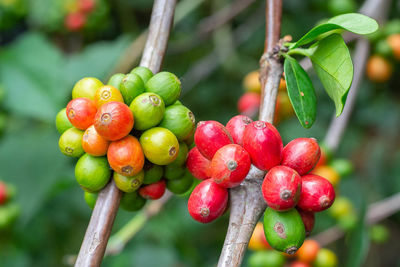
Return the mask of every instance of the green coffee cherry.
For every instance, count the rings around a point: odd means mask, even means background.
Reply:
[[[151,184],[157,182],[162,178],[164,171],[162,166],[156,165],[147,161],[146,162],[143,169],[144,169],[144,179],[143,184]]]
[[[138,130],[146,130],[159,124],[163,117],[164,116],[165,108],[164,102],[161,97],[156,94],[152,93],[143,93],[138,96],[134,99],[130,105],[130,108],[134,116],[135,121],[134,128]]]
[[[98,196],[98,193],[92,193],[85,191],[84,193],[84,197],[85,201],[87,204],[91,209],[94,209]]]
[[[283,267],[286,261],[285,256],[280,253],[274,250],[267,250],[265,251],[258,251],[254,253],[251,254],[248,261],[249,267],[267,267],[265,266],[272,267]]]
[[[188,148],[187,144],[183,142],[179,142],[179,152],[177,158],[170,164],[173,164],[179,166],[183,166],[186,162],[187,157],[189,149]]]
[[[179,79],[173,74],[168,72],[160,72],[155,75],[146,82],[145,87],[146,92],[152,92],[157,94],[163,99],[166,106],[172,105],[176,101],[177,101],[180,95],[181,91],[181,83]]]
[[[119,89],[124,99],[124,102],[128,105],[130,105],[133,100],[138,96],[144,92],[145,90],[144,84],[142,80],[139,75],[133,74],[127,74],[121,81]]]
[[[168,180],[173,180],[178,179],[182,177],[185,171],[185,167],[171,163],[171,164],[165,166],[164,173],[164,177]]]
[[[193,177],[188,170],[185,170],[184,174],[179,178],[174,180],[167,180],[166,185],[168,190],[175,194],[182,194],[188,191],[191,187],[193,183],[194,179]]]
[[[21,212],[20,206],[16,203],[7,203],[7,204],[0,206],[0,231],[9,227],[13,224],[20,214]]]
[[[121,73],[117,73],[113,75],[112,75],[107,83],[107,85],[110,85],[118,89],[119,90],[120,90],[120,86],[125,76],[126,75]]]
[[[330,162],[330,166],[336,170],[339,174],[342,177],[347,176],[353,173],[354,169],[352,162],[346,159],[335,159]]]
[[[137,211],[141,209],[145,204],[146,203],[146,199],[142,198],[135,190],[135,192],[129,193],[124,193],[121,199],[120,203],[120,207],[125,210],[128,211]]]
[[[295,253],[300,247],[303,243],[305,238],[305,228],[303,223],[301,217],[296,209],[288,210],[290,211],[280,212],[276,211],[268,207],[265,212],[264,217],[264,228],[265,236],[269,244],[275,249],[279,251],[284,252],[291,255]]]
[[[142,170],[137,174],[131,177],[124,176],[116,172],[114,172],[113,177],[114,180],[116,185],[120,190],[124,192],[129,193],[136,191],[142,184],[144,179],[144,171]]]
[[[173,105],[166,108],[164,116],[160,124],[161,127],[168,129],[175,134],[179,141],[182,141],[189,137],[190,133],[192,132],[195,127],[195,118],[193,113],[189,109],[182,105]]]
[[[82,139],[84,132],[77,129],[73,127],[65,131],[61,136],[59,140],[59,146],[60,150],[64,155],[72,157],[79,157],[83,155],[84,151],[82,147]]]
[[[106,157],[95,157],[88,154],[84,154],[78,161],[75,168],[75,176],[78,183],[85,191],[92,192],[96,192],[102,189],[109,181],[111,175],[111,171]]]
[[[95,78],[91,77],[87,77],[78,81],[74,86],[72,92],[72,99],[84,97],[94,100],[95,92],[96,94],[97,89],[103,86],[103,83],[99,80]]]
[[[317,256],[313,264],[314,267],[334,267],[338,266],[338,261],[337,257],[334,252],[333,252],[330,250],[325,248],[321,248],[318,252]]]
[[[73,127],[73,126],[69,120],[66,113],[66,108],[65,108],[58,112],[58,113],[56,117],[56,127],[59,133],[62,134],[67,130]]]
[[[152,76],[153,78],[153,74],[151,70],[145,67],[140,66],[135,68],[130,72],[137,75],[141,77],[142,80],[145,84]]]
[[[383,225],[379,225],[379,224],[371,227],[370,232],[370,236],[372,241],[378,244],[382,244],[386,242],[389,238],[390,234],[389,229]]]

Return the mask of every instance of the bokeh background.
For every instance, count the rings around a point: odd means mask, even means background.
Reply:
[[[143,0],[97,0],[95,9],[88,16],[82,30],[71,31],[65,21],[67,16],[76,9],[76,0],[0,0],[0,132],[0,179],[12,184],[18,189],[14,200],[20,207],[20,215],[12,225],[0,231],[0,266],[68,266],[70,255],[77,255],[91,212],[74,177],[74,159],[63,156],[58,149],[58,134],[54,124],[56,113],[68,103],[74,83],[83,77],[92,76],[105,81],[115,70],[127,72],[139,63],[128,61],[141,50],[131,44],[137,41],[148,25],[153,1]],[[176,22],[171,34],[163,69],[174,73],[181,78],[183,85],[182,102],[194,112],[197,120],[216,120],[224,124],[237,113],[237,101],[243,93],[242,79],[247,73],[257,69],[264,42],[264,13],[265,1],[254,1],[231,21],[212,31],[208,30],[207,18],[233,2],[228,0],[180,0],[176,14]],[[340,194],[351,199],[360,217],[367,205],[400,191],[400,86],[399,64],[391,59],[395,72],[388,82],[379,84],[364,80],[361,86],[355,109],[336,156],[350,160],[355,166],[355,173],[342,179],[339,190]],[[215,266],[227,229],[228,215],[208,225],[202,225],[191,219],[186,209],[187,197],[173,197],[156,217],[152,218],[119,255],[106,257],[102,266]],[[341,266],[351,266],[351,259],[359,256],[364,259],[362,266],[400,266],[398,254],[400,250],[400,213],[381,222],[390,230],[389,240],[382,244],[372,243],[368,231],[360,238],[351,233],[328,247],[338,255]],[[322,19],[344,12],[356,10],[363,1],[284,0],[282,34],[292,34],[294,41]],[[318,110],[316,122],[310,130],[303,129],[295,117],[283,121],[277,126],[285,143],[296,137],[312,137],[323,140],[335,109],[316,77],[311,73],[318,100]],[[315,234],[333,225],[335,221],[325,212],[317,215]],[[114,233],[136,214],[120,210],[115,222]],[[400,14],[400,1],[394,1],[389,17],[393,19]]]

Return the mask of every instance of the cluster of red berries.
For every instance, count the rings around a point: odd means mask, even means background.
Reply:
[[[96,0],[77,0],[76,3],[76,10],[73,11],[68,13],[65,18],[64,23],[66,28],[70,31],[79,31],[85,26],[87,19],[88,15],[90,15],[96,7]]]
[[[144,205],[146,199],[156,199],[161,198],[167,188],[172,192],[178,194],[186,192],[191,186],[194,178],[185,169],[185,165],[188,149],[186,142],[190,143],[195,127],[195,121],[193,113],[178,100],[181,90],[180,80],[174,74],[167,72],[161,72],[154,75],[148,68],[138,67],[128,74],[116,74],[112,76],[106,85],[94,78],[84,78],[77,82],[72,92],[72,100],[68,103],[67,107],[59,112],[56,119],[56,125],[61,135],[59,142],[59,146],[62,153],[68,156],[79,158],[75,168],[75,176],[80,186],[86,191],[85,198],[90,206],[94,206],[97,196],[96,192],[102,189],[109,181],[112,175],[117,187],[125,193],[121,201],[121,206],[128,210],[138,210]]]
[[[13,202],[12,201],[13,198],[15,194],[15,190],[14,186],[4,183],[6,182],[0,181],[0,230],[5,229],[13,223],[16,219],[20,213],[20,209],[18,204]]]
[[[206,180],[200,183],[193,191],[188,202],[188,211],[194,219],[203,223],[210,222],[222,215],[226,209],[228,200],[228,189],[240,185],[245,178],[252,164],[259,169],[267,172],[262,184],[261,190],[265,200],[269,207],[266,212],[264,223],[266,237],[272,247],[278,250],[294,253],[303,243],[305,236],[305,232],[310,232],[314,224],[314,212],[320,212],[330,207],[335,200],[335,191],[331,183],[323,177],[309,173],[318,162],[321,154],[319,145],[314,138],[300,138],[293,140],[284,147],[279,132],[272,124],[262,121],[254,121],[243,115],[239,115],[232,118],[225,127],[216,121],[207,121],[199,123],[194,136],[196,146],[189,152],[187,164],[188,168],[195,177]],[[284,225],[278,220],[280,216],[285,216],[285,224],[295,224],[294,235],[294,240],[286,239],[292,229],[285,229]],[[291,210],[291,215],[286,216],[282,214]],[[271,237],[273,231],[278,237]],[[284,238],[278,242],[279,236]],[[299,212],[295,211],[297,206]]]

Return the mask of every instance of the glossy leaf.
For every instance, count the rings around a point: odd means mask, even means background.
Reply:
[[[334,17],[330,19],[326,22],[315,27],[305,34],[300,40],[293,44],[292,44],[290,48],[295,48],[309,43],[315,40],[322,34],[335,30],[346,30],[354,33],[363,35],[368,34],[375,32],[378,28],[377,22],[373,19],[364,15],[356,13],[349,13]]]
[[[348,91],[351,85],[353,77],[353,65],[349,51],[344,41],[340,35],[336,34],[332,34],[318,42],[310,54],[310,58],[314,68],[326,91],[335,104],[336,110],[336,116],[339,116],[342,112],[347,96]]]
[[[308,75],[298,62],[293,58],[289,56],[286,56],[284,64],[284,69],[287,87],[287,91],[291,102],[295,112],[301,124],[305,128],[310,128],[315,121],[316,113],[316,97],[314,88],[312,83]]]

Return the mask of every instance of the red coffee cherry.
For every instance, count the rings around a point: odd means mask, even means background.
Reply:
[[[294,170],[288,167],[284,166],[276,166],[268,171],[263,182],[262,187],[262,192],[265,200],[269,207],[275,210],[280,211],[285,211],[295,207],[299,199],[300,194],[301,190],[301,178],[299,174]]]
[[[155,200],[160,198],[164,195],[166,187],[166,185],[165,180],[161,180],[157,182],[149,185],[146,185],[140,188],[139,191],[140,196],[141,196],[146,199],[148,199]]]
[[[0,205],[4,204],[7,200],[8,196],[7,192],[7,188],[6,184],[0,181]]]
[[[78,2],[79,10],[84,13],[89,13],[93,11],[96,5],[96,1],[94,0],[79,0]]]
[[[94,101],[88,98],[75,98],[70,101],[67,106],[66,111],[67,116],[72,125],[81,130],[85,130],[93,124],[97,109]]]
[[[212,180],[220,186],[227,188],[231,188],[239,185],[245,178],[250,169],[251,163],[250,157],[248,153],[242,146],[235,144],[229,144],[219,149],[215,154],[211,162],[211,168],[210,166]]]
[[[203,156],[209,160],[211,160],[218,149],[228,144],[234,143],[233,142],[232,138],[229,133],[224,126],[220,123],[216,121],[202,121],[197,124],[197,128],[195,132],[194,139],[196,145],[199,151]]]
[[[250,155],[253,164],[258,168],[265,171],[270,169],[275,166],[279,165],[281,161],[281,156],[283,148],[282,140],[276,128],[271,124],[267,122],[261,121],[254,121],[245,128],[243,139],[243,146],[247,151]]]
[[[291,263],[290,263],[289,267],[310,267],[312,266],[307,263],[299,261],[295,261]]]
[[[208,223],[216,219],[221,216],[224,212],[227,206],[228,198],[228,189],[218,186],[215,182],[210,179],[203,181],[197,185],[191,194],[188,201],[188,210],[193,219],[199,222],[204,223]]]
[[[281,164],[289,167],[297,171],[301,175],[305,174],[312,170],[319,160],[321,153],[321,151],[316,139],[312,138],[297,138],[288,143],[284,148],[282,154],[282,160]]]
[[[298,211],[301,217],[305,227],[306,235],[307,236],[309,236],[311,233],[314,227],[315,223],[315,214],[312,212],[306,211],[299,209],[298,210]]]
[[[261,100],[261,97],[259,93],[249,92],[243,94],[240,98],[238,102],[238,109],[239,113],[248,116],[252,117],[253,116],[258,112]]]
[[[132,129],[134,124],[134,118],[132,113],[128,106],[123,103],[119,102],[108,102],[101,106],[97,112],[95,117],[94,126],[97,132],[103,137],[108,140],[115,141],[127,136]]]
[[[317,175],[310,174],[302,177],[302,187],[300,197],[298,204],[299,208],[306,211],[319,212],[324,210],[330,207],[333,203],[335,199],[335,193],[334,188],[330,182],[324,178]]]
[[[64,23],[66,28],[71,31],[78,31],[82,29],[86,23],[87,18],[85,14],[80,12],[73,12],[66,15]]]
[[[232,137],[234,143],[236,144],[243,145],[243,137],[244,131],[247,125],[254,121],[250,118],[244,115],[237,115],[230,119],[226,125],[226,128]]]
[[[189,152],[187,158],[186,165],[189,171],[192,175],[198,179],[204,180],[210,178],[210,167],[211,161],[205,158],[199,151],[197,147],[193,147]]]

